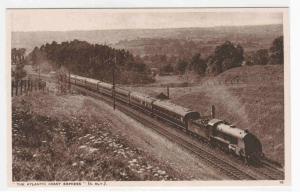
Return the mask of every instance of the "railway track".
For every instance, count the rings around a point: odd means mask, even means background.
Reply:
[[[262,161],[262,167],[255,168],[257,172],[258,172],[264,175],[271,180],[284,180],[285,176],[284,173],[284,171],[280,170],[279,169],[275,167],[270,165],[268,162],[264,161]]]
[[[125,113],[134,119],[151,128],[158,133],[162,135],[166,138],[176,143],[197,156],[201,161],[209,166],[214,168],[220,172],[235,180],[284,180],[284,172],[276,167],[272,166],[266,161],[262,163],[262,167],[251,167],[245,166],[235,160],[231,161],[223,155],[217,152],[213,152],[209,146],[204,144],[203,146],[204,142],[200,143],[194,140],[188,139],[181,132],[177,131],[173,128],[166,126],[166,122],[162,123],[156,121],[151,117],[144,115],[137,111],[141,111],[147,113],[140,108],[136,109],[132,109],[132,108],[123,103],[117,102],[117,106],[119,110]],[[78,86],[72,85],[73,88],[78,91],[86,94],[95,98],[103,100],[107,103],[111,105],[113,103],[112,99],[99,93],[94,93],[96,92]],[[169,125],[176,126],[173,122],[167,122]],[[48,76],[47,78],[48,82],[50,79]],[[180,128],[182,126],[176,125]],[[159,120],[162,120],[161,116]]]
[[[204,149],[197,146],[185,139],[176,134],[169,132],[165,127],[160,125],[152,120],[139,113],[135,110],[131,109],[128,107],[118,102],[117,106],[119,110],[125,113],[134,119],[149,127],[161,135],[174,142],[178,144],[187,150],[190,151],[198,157],[204,163],[212,167],[231,178],[235,180],[256,180],[256,177],[253,176],[246,172],[236,168],[235,166],[225,161],[221,158],[216,157],[213,153],[209,152]],[[89,90],[76,86],[76,87],[77,90],[95,98],[101,99],[108,103],[108,104],[112,105],[112,101],[111,99]],[[73,88],[75,87],[72,84]]]

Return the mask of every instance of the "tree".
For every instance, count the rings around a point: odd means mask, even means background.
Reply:
[[[34,65],[43,63],[49,65],[56,70],[64,68],[75,74],[97,79],[104,81],[111,82],[112,80],[112,72],[113,62],[116,62],[115,66],[116,82],[119,83],[137,82],[147,82],[151,76],[149,68],[147,67],[139,57],[135,57],[128,51],[121,49],[115,49],[106,45],[92,44],[85,41],[74,40],[69,42],[64,42],[58,43],[54,41],[51,44],[47,43],[38,48],[37,46],[30,54],[31,60]]]
[[[184,74],[188,65],[188,62],[185,60],[179,60],[176,65],[176,69],[180,74]]]
[[[248,64],[246,65],[266,65],[268,63],[269,59],[269,54],[267,49],[261,49],[257,51],[252,54],[249,58],[246,63]]]
[[[166,64],[168,65],[164,65],[161,69],[161,72],[166,73],[172,73],[174,70],[173,66],[170,64]]]
[[[234,46],[234,44],[229,41],[227,41],[224,43],[216,47],[213,55],[212,55],[208,58],[207,67],[207,73],[209,73],[215,75],[234,67],[240,67],[244,59],[244,55],[243,57],[244,52],[242,46],[238,44],[239,45]]]
[[[146,65],[143,63],[137,63],[133,64],[133,70],[139,72],[145,72],[146,70]]]
[[[189,66],[189,70],[191,70],[197,73],[198,74],[204,74],[206,70],[207,66],[205,61],[201,58],[201,54],[199,53],[198,53],[193,56]]]
[[[25,62],[25,55],[26,49],[22,48],[18,49],[14,48],[11,51],[11,62],[12,66],[15,66],[14,69],[12,67],[12,78],[13,76],[15,80],[19,80],[25,77],[26,75],[26,71],[24,70]]]
[[[283,36],[281,36],[277,38],[272,42],[272,45],[269,50],[270,50],[270,57],[269,64],[283,64],[284,62],[284,47]]]

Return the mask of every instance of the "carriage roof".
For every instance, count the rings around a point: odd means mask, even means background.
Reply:
[[[85,80],[87,78],[84,77],[72,74],[71,73],[70,77],[73,78],[80,80]]]
[[[113,85],[105,82],[99,81],[98,82],[98,87],[101,87],[111,89],[113,88]]]
[[[186,108],[170,102],[168,101],[166,101],[158,100],[154,102],[154,106],[155,105],[159,107],[167,110],[171,112],[173,112],[179,115],[184,118],[198,119],[200,116],[199,112],[193,111],[192,109]]]
[[[130,95],[130,97],[134,97],[135,98],[146,102],[151,103],[156,100],[156,99],[148,95],[141,93],[135,92],[131,92]]]
[[[86,78],[86,80],[87,82],[96,84],[101,81],[98,80],[89,78]]]
[[[130,91],[126,89],[121,87],[115,86],[115,90],[117,91],[129,93]]]

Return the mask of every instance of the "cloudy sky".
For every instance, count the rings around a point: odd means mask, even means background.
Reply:
[[[282,24],[283,20],[282,9],[218,9],[217,13],[215,9],[145,9],[55,9],[38,9],[32,10],[28,9],[18,10],[10,9],[8,12],[8,23],[13,31],[57,31],[80,30],[92,30],[115,29],[126,29],[149,28],[169,28],[192,27],[232,26],[245,25]]]

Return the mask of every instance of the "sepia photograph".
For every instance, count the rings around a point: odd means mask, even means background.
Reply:
[[[218,182],[253,185],[257,184],[284,185],[290,183],[289,68],[289,33],[288,8],[141,8],[135,9],[6,9],[8,75],[10,80],[8,87],[10,96],[8,137],[9,155],[9,183],[14,186],[57,186],[154,185],[214,185]]]

